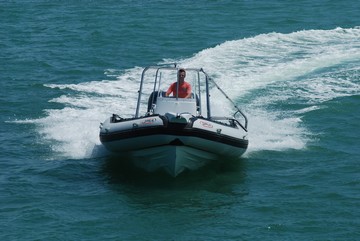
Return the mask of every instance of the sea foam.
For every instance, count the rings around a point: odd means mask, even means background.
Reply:
[[[247,115],[249,120],[248,137],[250,143],[248,153],[265,150],[280,151],[286,149],[300,149],[305,148],[311,134],[307,129],[301,118],[306,113],[317,109],[322,102],[341,96],[359,94],[360,88],[359,83],[354,82],[351,77],[343,73],[359,72],[359,64],[360,54],[358,50],[360,35],[360,28],[348,29],[337,28],[333,30],[307,30],[286,34],[276,33],[262,34],[254,37],[229,41],[214,47],[205,49],[186,59],[166,59],[162,63],[176,62],[182,67],[201,67],[210,75]],[[55,152],[70,158],[85,158],[105,154],[101,151],[93,152],[102,148],[98,138],[99,124],[113,113],[117,113],[125,117],[132,117],[135,112],[139,79],[143,68],[136,67],[126,70],[106,70],[107,80],[91,81],[78,84],[50,84],[45,87],[62,89],[62,93],[69,89],[69,93],[48,101],[64,105],[62,109],[46,109],[47,116],[31,121],[37,124],[40,136],[49,143]],[[219,93],[214,93],[211,98],[214,107],[213,114],[222,111],[231,116],[231,105],[221,100]],[[301,108],[291,106],[299,103]]]

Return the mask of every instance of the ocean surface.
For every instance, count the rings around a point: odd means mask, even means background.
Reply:
[[[133,1],[125,0],[92,1],[0,0],[0,141],[0,240],[223,240],[360,240],[360,1],[346,0],[265,0]],[[144,66],[175,62],[184,67],[203,67],[247,115],[249,120],[249,148],[240,160],[225,160],[225,165],[211,166],[173,178],[161,173],[148,174],[119,164],[121,160],[106,153],[99,140],[99,124],[112,114],[130,115],[134,113],[139,77]]]

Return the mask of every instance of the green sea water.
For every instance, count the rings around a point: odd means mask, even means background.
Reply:
[[[357,1],[222,1],[52,1],[39,0],[35,1],[0,1],[0,122],[0,240],[358,240],[360,235],[359,204],[360,176],[359,158],[360,152],[360,32]],[[99,124],[112,114],[131,115],[135,112],[138,82],[143,66],[175,62],[184,66],[203,67],[249,117],[249,147],[242,159],[219,166],[211,166],[173,178],[161,173],[144,173],[121,164],[121,160],[107,155],[99,141]],[[222,108],[224,103],[215,102],[215,110]]]

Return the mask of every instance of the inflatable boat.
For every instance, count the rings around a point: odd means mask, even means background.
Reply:
[[[125,117],[118,114],[114,114],[100,124],[100,141],[109,151],[117,153],[129,159],[136,166],[150,172],[163,170],[174,177],[187,170],[193,171],[212,162],[221,162],[231,159],[239,158],[246,150],[248,146],[247,131],[248,120],[245,115],[203,69],[191,68],[180,68],[175,64],[171,66],[148,66],[142,72],[138,94],[135,114],[130,117]],[[217,99],[221,95],[229,102],[233,115],[216,116],[212,115],[212,101],[221,104],[219,110],[225,112],[224,103]],[[186,73],[186,81],[191,85],[191,92],[187,98],[181,98],[179,89],[181,85],[179,76],[180,70]],[[220,93],[215,99],[211,99],[210,90],[216,90]],[[169,95],[169,86],[174,82],[177,89],[173,91],[173,95]]]

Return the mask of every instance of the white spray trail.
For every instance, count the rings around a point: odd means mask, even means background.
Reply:
[[[319,30],[301,31],[288,34],[271,33],[234,41],[228,41],[213,48],[206,49],[187,59],[178,60],[167,60],[163,62],[175,62],[184,67],[202,67],[240,107],[247,115],[249,119],[249,138],[250,144],[248,153],[264,150],[302,149],[306,146],[307,138],[303,133],[308,133],[301,121],[301,115],[316,109],[319,103],[336,97],[360,93],[359,82],[352,81],[351,77],[345,78],[340,85],[336,80],[336,71],[344,71],[344,73],[359,73],[360,45],[360,28],[346,29],[337,28],[333,30]],[[53,84],[46,87],[73,91],[71,95],[64,95],[49,101],[64,105],[63,109],[46,109],[47,117],[29,121],[37,124],[39,133],[44,140],[49,142],[55,152],[70,158],[83,158],[99,155],[101,151],[94,154],[94,150],[101,148],[98,136],[99,132],[98,125],[113,113],[129,117],[135,113],[138,85],[142,68],[136,67],[123,71],[119,75],[116,70],[107,70],[106,74],[110,77],[117,76],[117,80],[108,80],[87,82],[79,84]],[[299,97],[301,101],[311,104],[307,108],[288,111],[269,108],[273,103],[286,102]],[[215,106],[213,112],[230,109],[226,103],[216,101],[218,96],[214,94],[211,99]],[[330,69],[336,67],[335,71]]]

